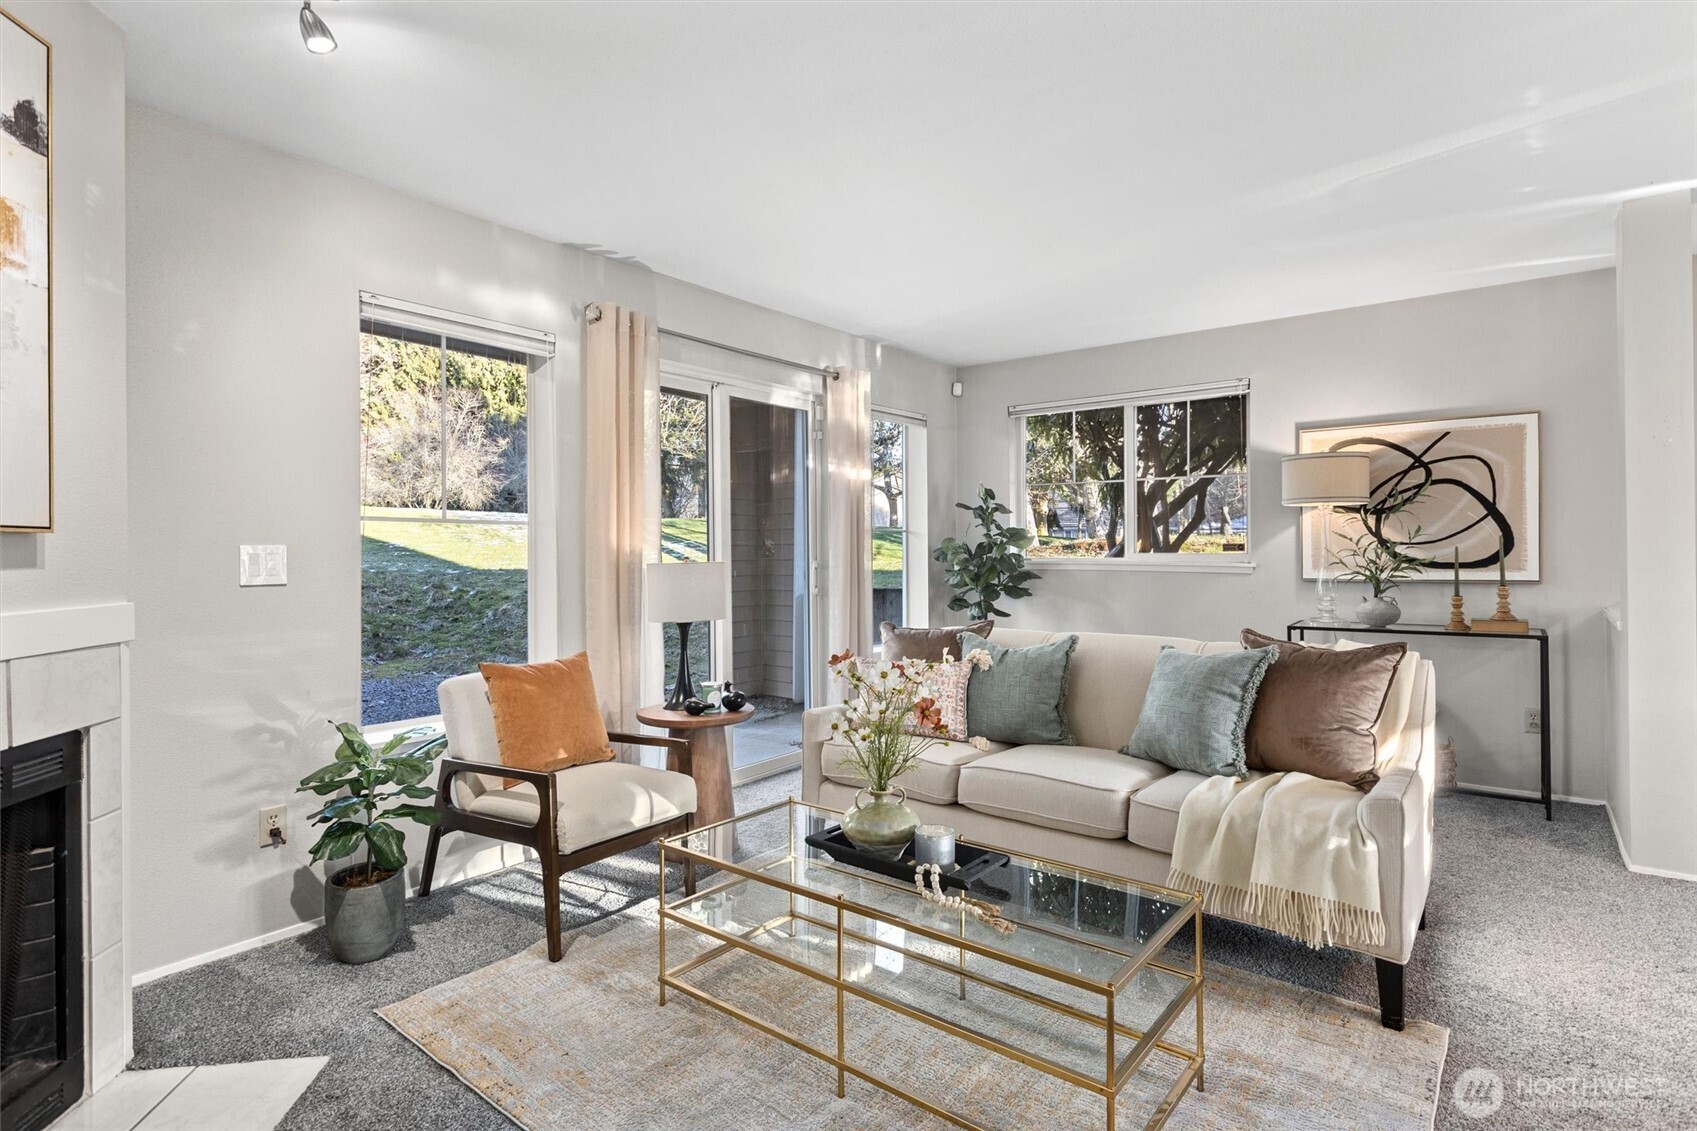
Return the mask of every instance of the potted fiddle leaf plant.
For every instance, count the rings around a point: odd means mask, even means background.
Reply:
[[[354,724],[331,722],[341,739],[331,763],[302,778],[297,791],[323,796],[336,795],[308,818],[324,831],[309,851],[314,861],[337,861],[362,853],[362,858],[326,876],[325,921],[332,952],[340,960],[354,965],[379,959],[391,949],[403,928],[406,891],[404,837],[394,822],[409,820],[432,827],[440,817],[431,802],[436,790],[422,783],[430,776],[434,758],[444,743],[440,740],[403,752],[403,748],[423,731],[402,731],[374,750]]]
[[[1027,568],[1025,550],[1033,543],[1033,536],[1024,528],[1004,526],[1000,516],[1012,513],[1010,508],[997,500],[994,490],[980,484],[978,505],[957,502],[956,507],[972,514],[983,534],[974,541],[945,537],[932,554],[933,559],[945,565],[945,581],[954,592],[947,606],[950,610],[963,611],[974,621],[1011,614],[996,605],[1002,599],[1016,600],[1032,595],[1028,584],[1041,576]]]

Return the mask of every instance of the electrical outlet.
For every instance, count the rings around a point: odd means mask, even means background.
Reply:
[[[1524,728],[1526,733],[1533,734],[1540,734],[1542,730],[1542,721],[1540,708],[1526,708]]]
[[[275,843],[286,843],[287,833],[287,805],[280,805],[259,809],[259,845],[269,846]],[[281,836],[281,841],[271,835],[274,829]]]

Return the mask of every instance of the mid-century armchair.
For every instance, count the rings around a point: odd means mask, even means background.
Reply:
[[[549,772],[501,766],[493,714],[484,677],[476,673],[447,679],[438,690],[449,754],[440,760],[436,805],[441,818],[429,836],[418,895],[429,895],[440,840],[447,831],[462,831],[536,849],[541,861],[549,960],[560,961],[562,954],[559,881],[563,873],[665,837],[690,831],[696,806],[696,787],[690,772],[688,743],[684,740],[639,734],[609,733],[611,742],[661,748],[666,752],[667,770],[610,760]],[[694,869],[685,865],[685,888],[693,894]],[[507,788],[507,778],[519,783]]]

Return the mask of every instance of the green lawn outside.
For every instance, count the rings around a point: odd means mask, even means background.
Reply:
[[[522,524],[398,522],[362,523],[363,592],[362,675],[368,679],[398,678],[422,673],[443,674],[471,671],[481,662],[525,662],[528,658],[527,528]],[[663,520],[663,557],[667,560],[705,560],[706,522],[702,519]],[[899,588],[902,580],[902,530],[881,527],[874,532],[874,588]],[[692,641],[692,651],[704,650],[706,640]]]
[[[362,524],[363,592],[362,668],[364,678],[392,678],[421,673],[447,674],[474,670],[479,662],[527,662],[528,654],[527,528],[521,524],[473,524],[370,522]]]
[[[707,558],[707,520],[703,518],[668,518],[662,520],[662,559],[666,561],[701,561]],[[902,584],[903,560],[903,531],[898,528],[880,527],[873,530],[873,588],[900,588]]]

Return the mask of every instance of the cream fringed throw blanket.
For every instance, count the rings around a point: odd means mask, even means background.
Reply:
[[[1208,910],[1285,933],[1314,947],[1382,945],[1386,937],[1380,899],[1377,845],[1357,820],[1361,793],[1350,785],[1289,771],[1243,780],[1217,775],[1191,791],[1181,806],[1169,884],[1183,890],[1202,890]]]

